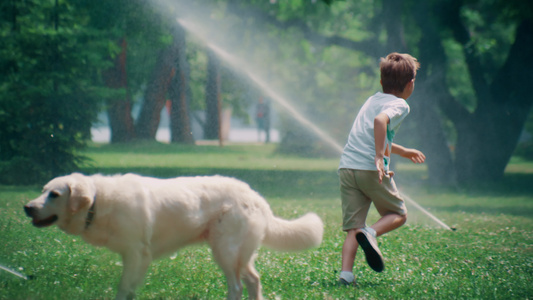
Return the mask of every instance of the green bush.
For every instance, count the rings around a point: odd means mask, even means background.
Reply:
[[[84,147],[86,140],[90,138],[91,123],[96,117],[100,101],[105,98],[106,92],[99,75],[99,71],[109,67],[109,37],[101,36],[102,32],[87,26],[88,19],[79,17],[82,10],[74,10],[67,2],[13,2],[5,5],[18,13],[16,18],[0,18],[0,38],[2,42],[0,49],[0,67],[3,76],[0,77],[0,183],[22,184],[30,183],[71,171],[81,159],[77,153]],[[56,18],[50,21],[50,12],[54,12]]]

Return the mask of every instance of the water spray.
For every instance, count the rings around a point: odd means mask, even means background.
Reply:
[[[456,227],[450,227],[435,216],[421,206],[415,201],[404,193],[401,193],[402,197],[403,198],[412,205],[425,214],[438,224],[447,230],[456,231]]]
[[[269,97],[288,111],[299,122],[314,133],[317,136],[325,142],[332,148],[340,154],[343,152],[343,147],[328,134],[319,128],[305,117],[287,100],[273,89],[262,79],[254,73],[252,72],[250,68],[236,57],[230,54],[226,51],[208,40],[207,36],[195,25],[185,20],[178,18],[177,21],[182,27],[193,34],[198,38],[209,48],[214,52],[232,68],[243,72],[249,78]],[[428,211],[422,207],[415,201],[406,195],[402,193],[402,197],[408,202],[426,215],[431,219],[444,228],[448,230],[455,231],[455,228],[450,227]]]
[[[177,19],[178,23],[190,32],[195,33],[197,37],[200,37],[205,44],[231,67],[236,70],[242,71],[249,78],[270,98],[280,105],[286,110],[299,122],[311,131],[335,150],[342,153],[343,149],[336,141],[301,114],[295,107],[273,89],[263,80],[248,69],[243,67],[244,63],[240,61],[234,56],[230,54],[216,45],[207,41],[207,39],[200,35],[195,27],[191,23],[181,19]]]
[[[5,271],[9,273],[22,279],[27,280],[33,279],[33,276],[27,276],[14,270],[8,268],[4,266],[0,265],[0,269]]]

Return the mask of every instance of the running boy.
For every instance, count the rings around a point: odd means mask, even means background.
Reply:
[[[416,73],[420,66],[416,59],[408,54],[391,53],[385,58],[381,58],[380,67],[383,93],[379,92],[370,97],[361,108],[355,120],[340,160],[339,172],[343,219],[343,230],[347,232],[342,251],[342,269],[339,281],[344,284],[355,283],[353,268],[357,247],[361,245],[368,264],[374,271],[381,272],[384,268],[383,258],[376,242],[376,237],[402,226],[407,220],[407,211],[404,201],[398,191],[392,177],[394,173],[389,171],[390,153],[396,154],[409,159],[415,163],[422,163],[426,160],[423,153],[415,149],[409,149],[393,143],[394,136],[402,122],[409,112],[409,106],[405,100],[413,93]],[[374,225],[367,227],[366,220],[371,202],[382,216]]]

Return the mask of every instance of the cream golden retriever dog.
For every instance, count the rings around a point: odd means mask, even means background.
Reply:
[[[254,267],[255,253],[261,244],[273,249],[284,251],[296,251],[318,246],[321,242],[323,233],[323,223],[316,214],[310,213],[291,221],[284,220],[274,216],[267,202],[247,184],[236,179],[218,176],[206,177],[180,177],[172,179],[159,179],[130,174],[115,176],[94,175],[90,176],[75,173],[67,176],[55,178],[45,185],[41,196],[29,202],[24,208],[27,215],[32,218],[33,226],[44,227],[55,224],[66,233],[80,236],[90,244],[106,247],[122,256],[123,270],[116,299],[134,298],[136,287],[140,285],[152,260],[172,253],[185,245],[205,241],[211,247],[214,257],[226,276],[228,288],[228,299],[242,299],[242,280],[247,287],[249,299],[262,299],[259,275]]]

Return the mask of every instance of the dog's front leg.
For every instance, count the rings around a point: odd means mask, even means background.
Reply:
[[[140,248],[132,249],[122,254],[123,266],[123,273],[120,281],[116,298],[117,300],[132,299],[135,297],[135,290],[143,281],[147,269],[151,262],[152,257],[148,247],[142,247]]]

